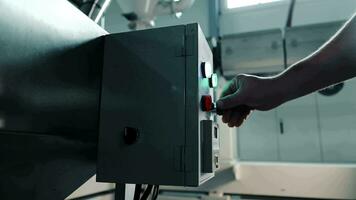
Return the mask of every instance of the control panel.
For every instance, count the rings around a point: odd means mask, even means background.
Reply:
[[[186,186],[197,186],[213,177],[215,171],[219,166],[219,130],[215,120],[215,103],[214,89],[217,85],[217,75],[213,73],[212,54],[207,42],[198,24],[189,24],[169,27],[115,34],[105,36],[105,48],[101,97],[98,153],[97,180],[101,182]]]

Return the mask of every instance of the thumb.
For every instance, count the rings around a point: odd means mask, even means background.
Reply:
[[[241,92],[235,92],[235,93],[225,96],[219,99],[216,104],[218,110],[224,110],[233,108],[239,105],[243,105],[244,104],[243,99],[243,94],[242,96]]]

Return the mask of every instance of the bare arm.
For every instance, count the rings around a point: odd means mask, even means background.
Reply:
[[[296,63],[288,69],[279,75],[275,77],[277,84],[282,84],[286,87],[281,88],[281,91],[284,97],[284,101],[288,101],[297,98],[339,82],[352,78],[356,76],[356,15],[354,15],[332,38],[314,53],[302,60]]]
[[[305,95],[331,85],[351,78],[356,77],[356,13],[327,43],[326,43],[318,50],[309,56],[296,63],[280,74],[273,77],[260,77],[242,74],[235,77],[227,86],[217,104],[218,109],[223,113],[223,121],[231,127],[236,126],[240,126],[252,110],[270,110],[288,101]]]

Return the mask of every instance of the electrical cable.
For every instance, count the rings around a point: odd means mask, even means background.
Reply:
[[[140,200],[141,191],[142,189],[142,185],[140,184],[136,184],[135,188],[134,199],[135,200]]]
[[[294,10],[296,0],[291,0],[289,8],[288,13],[286,24],[286,27],[290,27],[292,26],[292,22]]]
[[[156,185],[156,193],[154,199],[155,200],[158,198],[159,192],[159,185]]]
[[[147,200],[149,196],[151,193],[153,186],[154,185],[148,185],[142,196],[140,200]]]
[[[290,0],[290,5],[288,10],[286,23],[284,28],[283,37],[283,44],[284,62],[284,68],[286,69],[288,66],[288,62],[287,57],[288,59],[287,52],[286,34],[287,27],[288,28],[292,27],[293,16],[296,0]]]
[[[152,195],[151,200],[156,200],[158,196],[159,192],[159,185],[155,185],[154,188]]]
[[[154,186],[153,191],[151,196],[151,200],[155,200],[154,199],[156,192],[156,186]]]

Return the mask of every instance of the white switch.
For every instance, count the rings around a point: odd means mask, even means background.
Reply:
[[[202,76],[205,78],[210,78],[212,75],[213,71],[212,66],[210,62],[202,62],[201,65]]]

